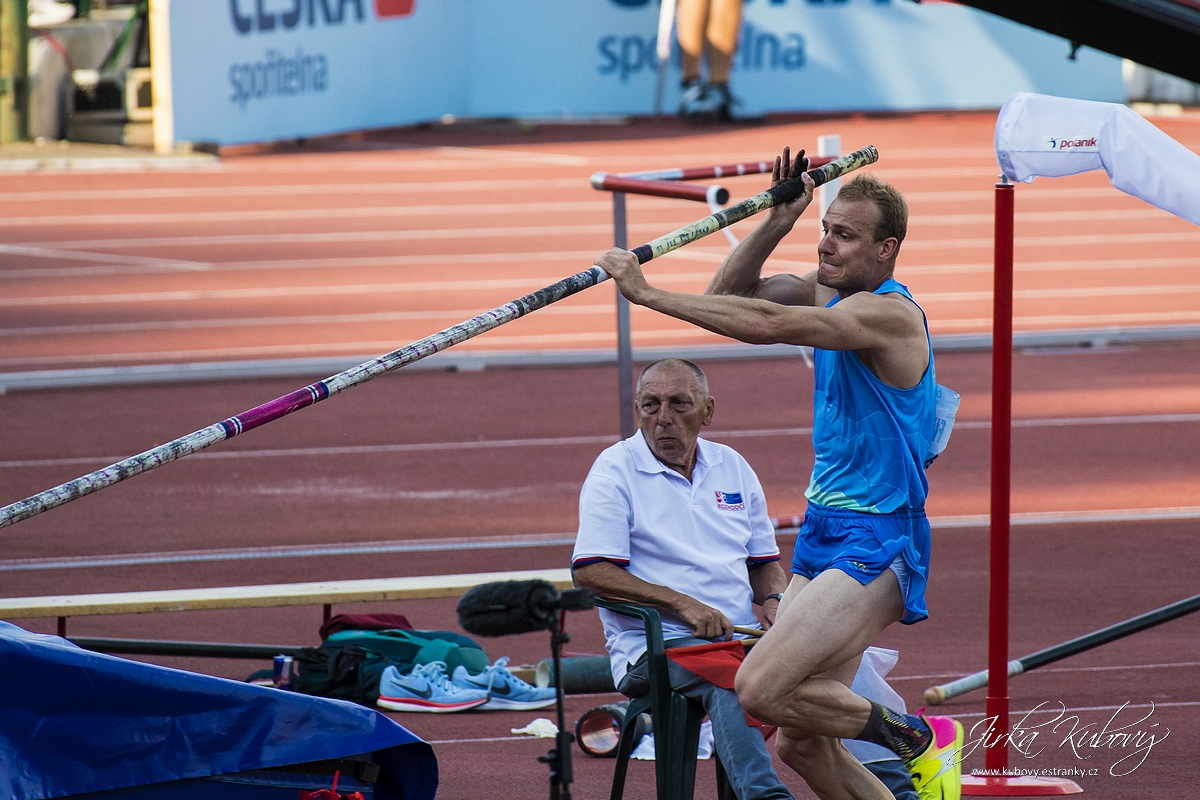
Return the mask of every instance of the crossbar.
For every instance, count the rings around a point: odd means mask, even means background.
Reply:
[[[621,173],[620,177],[654,180],[686,181],[771,173],[775,162],[759,161],[706,167],[684,168],[675,168],[647,171]],[[809,169],[815,169],[836,160],[836,156],[819,156],[809,156]]]
[[[673,181],[632,178],[597,171],[590,178],[593,189],[689,200],[712,204],[723,205],[729,201],[729,190],[717,185],[699,186]]]

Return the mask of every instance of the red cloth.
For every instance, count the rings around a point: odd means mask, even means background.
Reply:
[[[741,640],[726,641],[665,649],[665,655],[677,664],[721,688],[734,689],[736,674],[745,656],[745,648]],[[764,739],[768,739],[777,730],[746,714],[747,723],[752,727],[759,727],[762,731]]]
[[[740,640],[726,641],[666,649],[665,653],[669,659],[721,688],[733,689],[737,671],[744,659],[745,650]]]

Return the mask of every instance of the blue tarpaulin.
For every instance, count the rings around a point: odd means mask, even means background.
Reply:
[[[179,796],[195,792],[171,792],[169,786],[238,773],[260,774],[268,768],[369,754],[381,770],[373,789],[376,800],[433,800],[437,786],[437,764],[431,747],[382,713],[348,702],[314,697],[124,659],[83,650],[59,637],[35,634],[0,621],[0,797],[29,800],[147,787],[130,792],[129,797]],[[218,784],[205,797],[228,797]],[[146,792],[159,784],[163,795]]]

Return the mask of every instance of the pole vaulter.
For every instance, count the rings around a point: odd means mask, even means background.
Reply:
[[[608,274],[596,266],[413,343],[210,426],[12,504],[0,509],[0,529],[193,453],[280,418],[386,373],[441,351],[607,280]],[[799,176],[632,250],[642,264],[779,204],[793,200],[804,192]],[[818,186],[879,160],[876,149],[871,144],[807,173]]]

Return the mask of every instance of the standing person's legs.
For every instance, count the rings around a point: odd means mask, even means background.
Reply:
[[[708,82],[712,85],[728,86],[733,58],[736,52],[740,32],[743,0],[712,0],[706,29],[708,74]]]
[[[709,0],[678,0],[676,14],[676,35],[681,51],[682,80],[685,86],[691,82],[699,82],[701,77],[701,60],[704,49],[705,30],[708,20]]]

